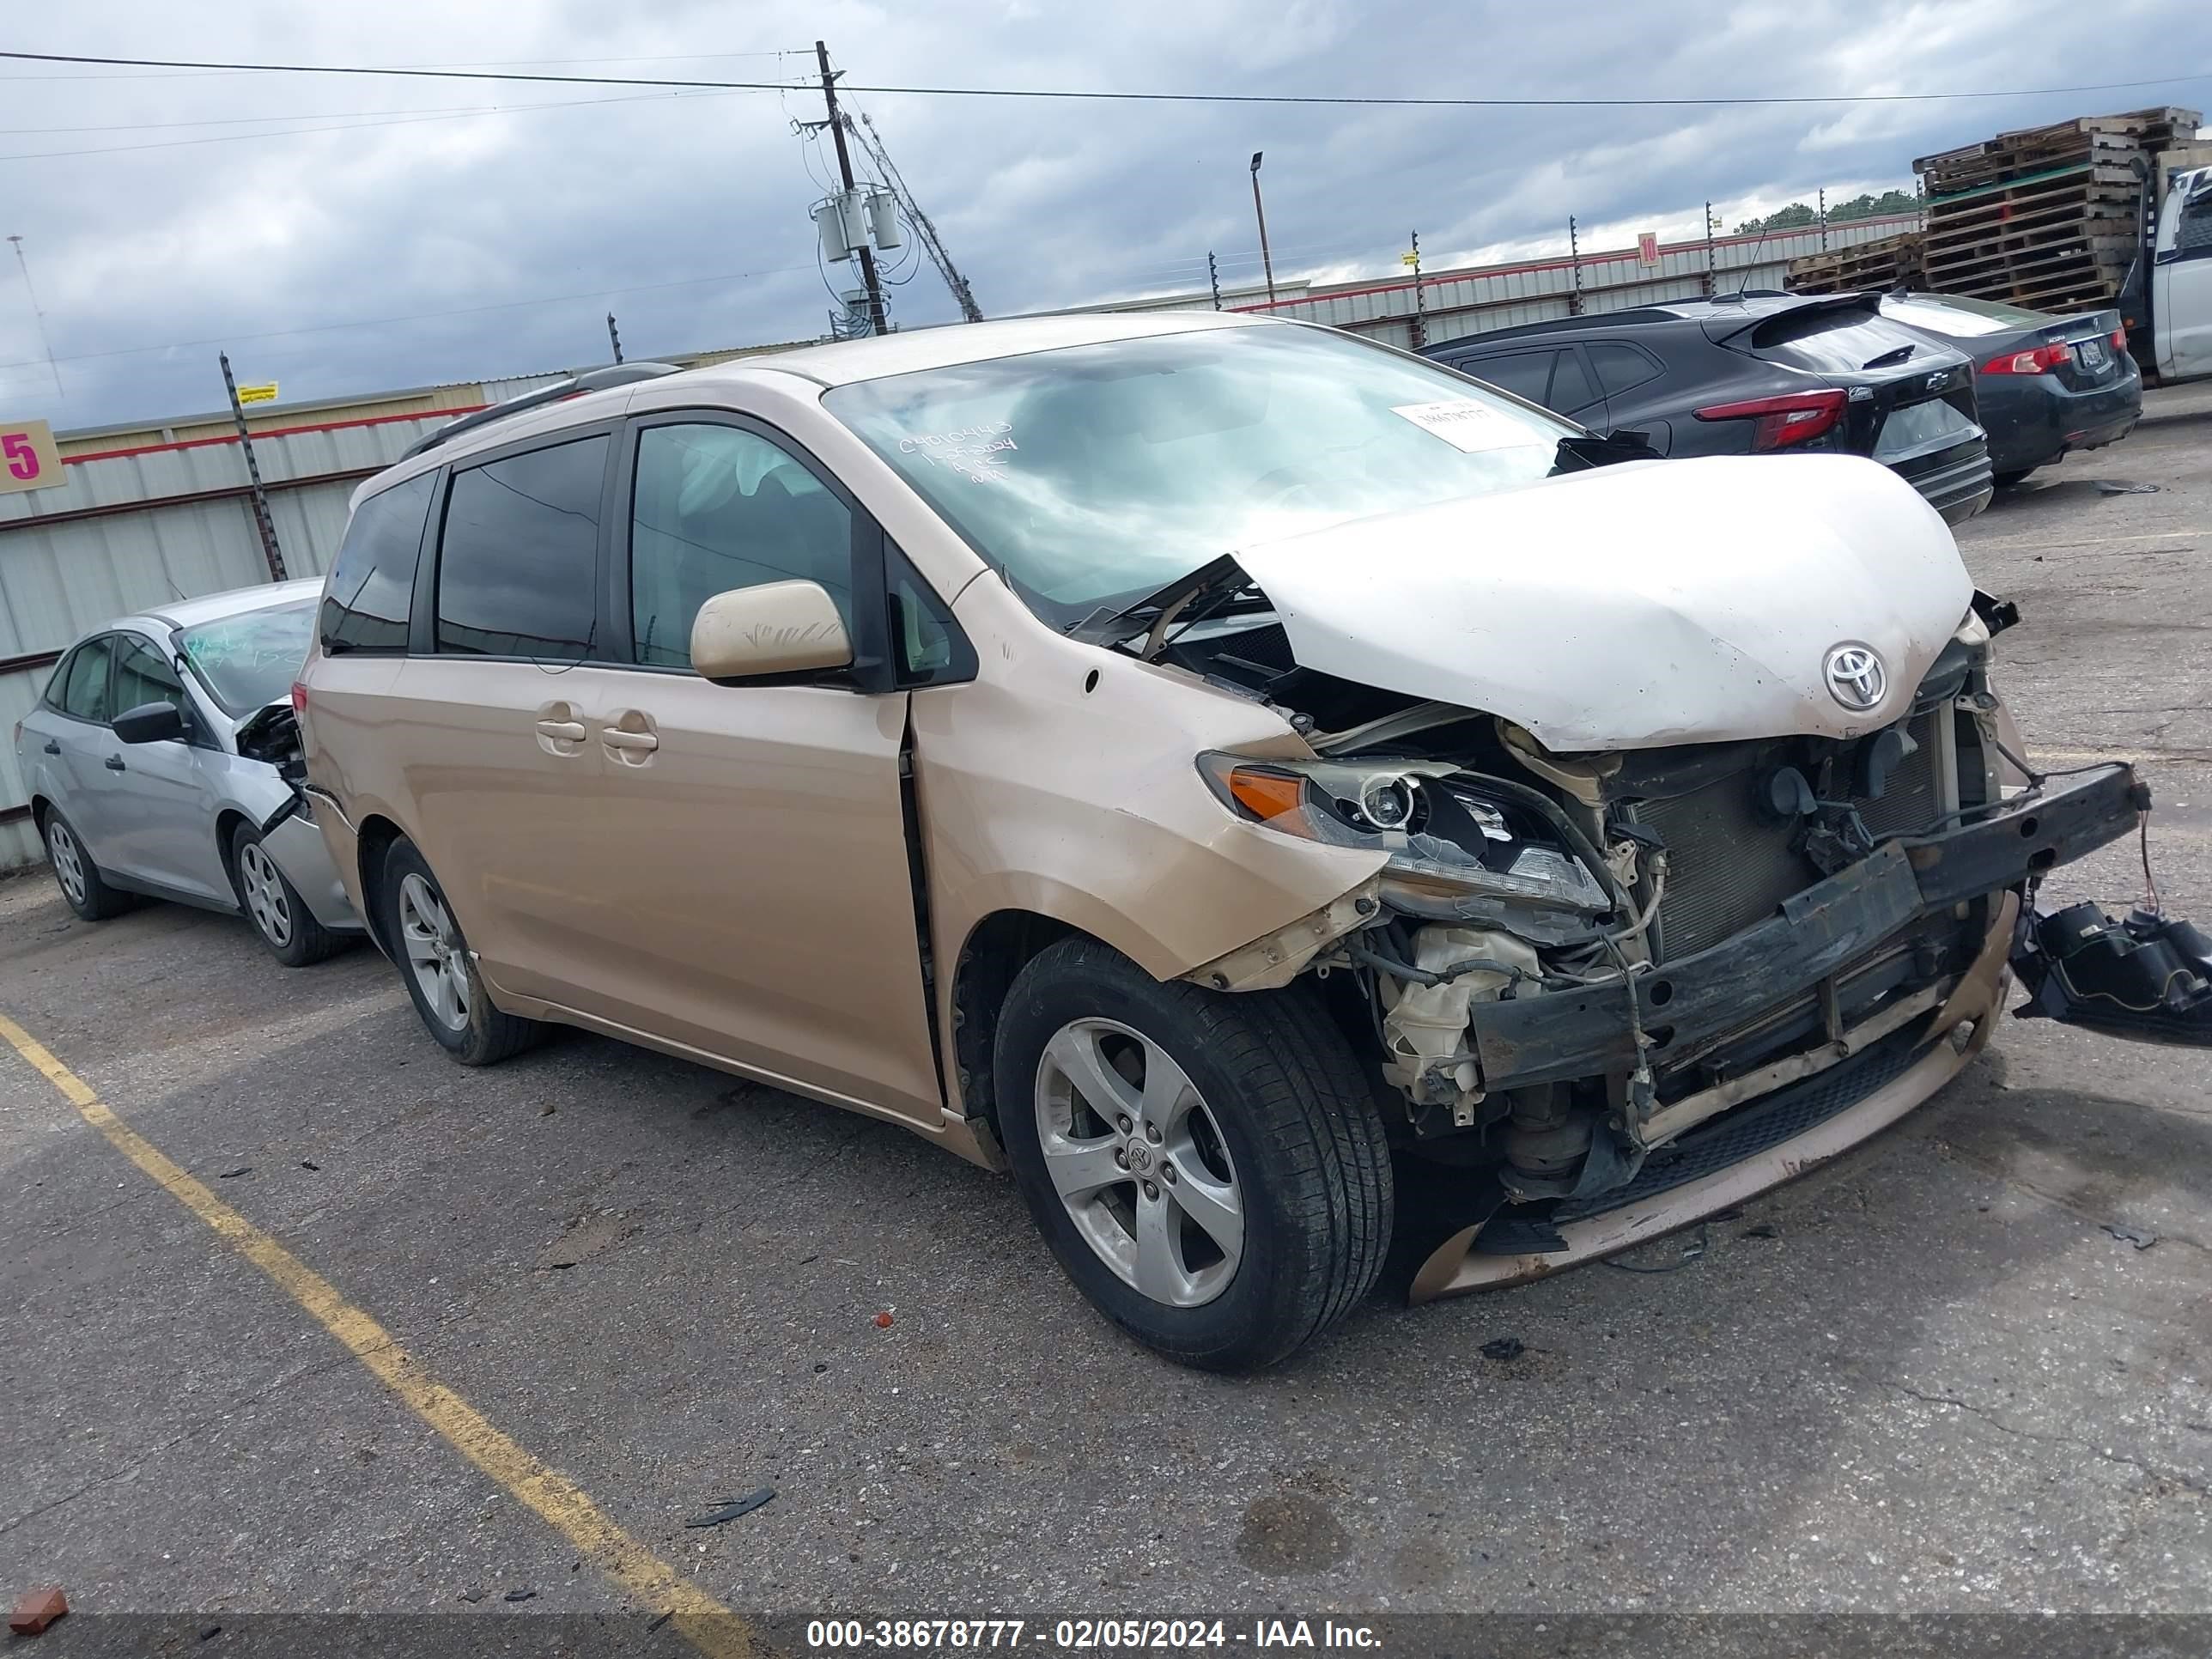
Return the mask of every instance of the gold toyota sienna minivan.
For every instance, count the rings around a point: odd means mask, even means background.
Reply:
[[[1990,1039],[2019,911],[2039,872],[2133,830],[2148,798],[2126,766],[2033,777],[1987,678],[1990,636],[2015,613],[1972,587],[1943,521],[1882,466],[1824,453],[1659,461],[1634,434],[1601,437],[1428,361],[1318,327],[1205,314],[1048,319],[914,331],[678,372],[652,364],[599,371],[454,422],[360,489],[295,695],[319,823],[343,878],[434,1039],[464,1065],[501,1060],[556,1021],[625,1039],[896,1122],[1015,1178],[1053,1254],[1083,1294],[1139,1340],[1194,1365],[1245,1368],[1285,1357],[1344,1314],[1382,1278],[1414,1299],[1536,1277],[1674,1229],[1834,1156],[1924,1101]]]

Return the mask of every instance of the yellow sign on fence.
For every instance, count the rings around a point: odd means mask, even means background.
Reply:
[[[48,422],[37,420],[15,420],[0,416],[0,494],[62,486],[68,481]]]
[[[273,402],[277,399],[279,392],[278,383],[271,382],[264,384],[237,386],[237,395],[240,404],[246,405]]]

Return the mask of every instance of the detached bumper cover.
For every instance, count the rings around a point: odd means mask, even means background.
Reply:
[[[362,926],[332,863],[323,836],[314,821],[305,813],[295,811],[284,814],[263,832],[262,844],[319,923],[336,931],[358,931]]]
[[[2128,765],[2116,763],[2059,787],[2020,798],[1966,824],[1930,836],[1891,841],[1859,863],[1785,901],[1776,915],[1714,947],[1623,984],[1476,1005],[1470,1029],[1486,1090],[1495,1091],[1628,1070],[1636,1063],[1626,1000],[1633,994],[1646,1031],[1670,1030],[1669,1046],[1685,1048],[1739,1028],[1760,1011],[1805,994],[1917,920],[2008,888],[2133,831],[2149,793]]]

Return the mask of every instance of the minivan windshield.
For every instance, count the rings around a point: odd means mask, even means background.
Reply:
[[[178,648],[226,713],[240,718],[287,696],[302,665],[319,601],[312,598],[219,618],[183,629],[177,637]]]
[[[831,389],[823,404],[909,483],[1049,623],[1064,628],[1150,593],[1229,552],[1360,517],[1528,485],[1553,471],[1559,440],[1581,428],[1492,393],[1452,372],[1330,331],[1292,326],[1234,326],[1061,349],[899,374]]]

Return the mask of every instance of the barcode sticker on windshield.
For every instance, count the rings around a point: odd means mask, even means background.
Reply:
[[[1431,433],[1464,453],[1475,453],[1515,447],[1545,445],[1548,439],[1531,424],[1486,404],[1471,401],[1447,401],[1393,407],[1392,412]]]

